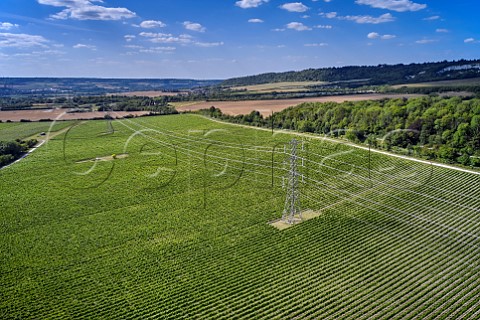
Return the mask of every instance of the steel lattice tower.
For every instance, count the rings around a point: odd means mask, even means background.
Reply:
[[[289,170],[287,176],[287,183],[286,187],[287,191],[286,195],[284,211],[283,210],[282,220],[289,224],[294,224],[294,223],[302,220],[302,217],[300,207],[300,194],[298,186],[298,179],[300,175],[298,171],[297,163],[299,158],[297,154],[298,150],[298,146],[299,142],[295,139],[294,139],[289,143],[291,148],[290,152],[289,163]]]

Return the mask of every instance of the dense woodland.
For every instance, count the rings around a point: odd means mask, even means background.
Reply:
[[[238,123],[269,127],[294,130],[334,136],[379,148],[441,161],[447,163],[456,163],[468,166],[480,167],[480,98],[466,99],[458,98],[423,97],[411,99],[388,99],[377,101],[370,101],[335,103],[306,103],[276,113],[271,117],[263,118],[259,112],[253,112],[248,115],[230,116],[222,114],[220,110],[213,107],[200,112],[206,115]]]
[[[405,64],[389,65],[367,66],[357,66],[335,67],[315,69],[308,69],[301,71],[293,71],[278,73],[267,73],[258,75],[228,79],[220,84],[223,86],[241,86],[280,82],[309,81],[347,82],[343,84],[347,86],[349,81],[356,80],[357,84],[368,85],[388,85],[412,82],[426,82],[443,80],[462,79],[480,76],[480,60],[461,60],[449,62],[447,61],[440,62],[403,65]],[[358,83],[358,79],[362,81]]]
[[[0,168],[11,163],[20,158],[24,154],[31,148],[37,144],[37,140],[33,139],[24,141],[18,139],[14,141],[0,141]]]

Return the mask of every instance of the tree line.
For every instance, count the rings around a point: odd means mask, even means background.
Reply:
[[[39,142],[35,139],[27,140],[25,141],[18,139],[14,141],[0,141],[0,167],[5,166],[13,162],[23,156],[27,151]]]
[[[391,99],[336,103],[332,102],[323,103],[311,102],[289,108],[265,118],[256,110],[247,115],[229,116],[224,114],[218,109],[213,107],[199,111],[205,115],[237,123],[315,133],[324,134],[347,139],[353,142],[365,144],[375,147],[448,163],[480,167],[480,99],[454,97],[450,98],[432,97],[423,97],[407,99]]]
[[[151,111],[160,114],[172,114],[178,112],[169,103],[181,100],[173,96],[164,96],[152,98],[150,97],[140,97],[116,96],[77,96],[69,98],[63,97],[52,98],[40,97],[20,97],[14,98],[8,97],[0,98],[0,110],[6,111],[11,110],[27,110],[35,108],[39,109],[60,108],[68,109],[75,108],[82,108],[90,110],[95,109],[102,111]]]
[[[460,60],[458,61],[447,61],[427,63],[400,64],[392,65],[381,64],[376,66],[356,66],[334,67],[314,69],[312,68],[300,71],[292,71],[276,73],[266,73],[258,75],[235,78],[226,80],[219,85],[223,86],[241,86],[280,82],[315,81],[337,82],[363,79],[367,85],[399,84],[409,82],[426,82],[442,80],[462,79],[476,77],[480,76],[480,70],[474,66],[479,66],[480,60]],[[469,65],[473,66],[473,68],[464,67]]]

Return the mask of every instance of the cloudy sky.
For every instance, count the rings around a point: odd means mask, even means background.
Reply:
[[[218,79],[274,71],[300,70],[307,68],[352,65],[369,65],[480,58],[480,0],[427,0],[416,2],[408,0],[304,0],[300,2],[269,0],[0,0],[0,76],[125,77]]]

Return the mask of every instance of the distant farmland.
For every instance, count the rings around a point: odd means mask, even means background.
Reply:
[[[49,119],[52,120],[68,120],[87,119],[102,118],[109,115],[115,118],[116,117],[122,118],[128,115],[144,115],[150,113],[147,111],[135,111],[127,112],[123,111],[107,112],[92,111],[90,112],[73,112],[67,113],[65,109],[52,109],[36,110],[32,110],[1,111],[0,112],[0,120],[5,121],[16,121],[27,120],[36,121]]]
[[[206,101],[194,103],[178,104],[177,111],[193,111],[201,109],[209,108],[213,106],[220,109],[223,113],[231,115],[246,114],[250,113],[252,111],[259,111],[262,115],[267,116],[273,112],[277,112],[296,105],[306,102],[335,102],[354,101],[377,100],[389,98],[402,98],[417,97],[422,95],[408,94],[361,94],[357,95],[345,95],[311,98],[289,99],[267,100],[235,101]]]
[[[471,79],[452,80],[436,81],[430,82],[412,83],[396,85],[392,86],[392,88],[397,89],[404,87],[410,88],[439,87],[451,87],[474,86],[480,86],[480,78],[469,78]]]
[[[262,93],[269,92],[296,92],[307,91],[311,90],[308,86],[315,86],[328,84],[328,82],[321,82],[318,81],[314,82],[287,82],[271,83],[255,85],[245,86],[231,87],[230,89],[234,91],[240,90],[244,90],[249,93],[254,92]]]

